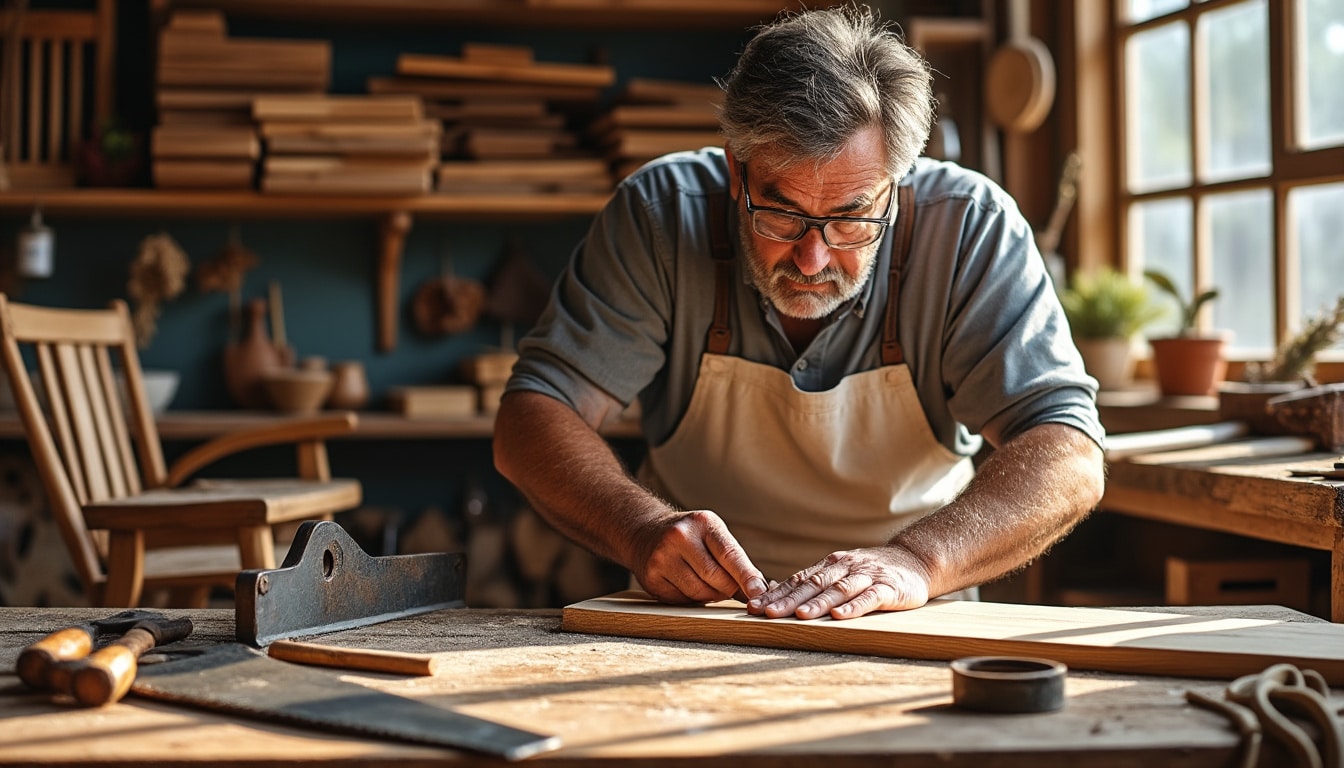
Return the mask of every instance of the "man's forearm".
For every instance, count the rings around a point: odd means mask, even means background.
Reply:
[[[924,563],[931,579],[930,594],[937,596],[994,580],[1036,558],[1081,521],[1099,503],[1104,483],[1104,463],[1100,449],[1080,431],[1061,424],[1045,424],[1026,431],[998,448],[980,467],[974,480],[955,501],[902,530],[891,542],[909,550]]]
[[[494,453],[496,468],[525,495],[534,508],[553,526],[593,552],[631,569],[638,554],[639,533],[649,522],[667,516],[672,510],[632,479],[606,441],[573,410],[553,398],[536,393],[522,392],[509,394],[502,403],[495,424]]]

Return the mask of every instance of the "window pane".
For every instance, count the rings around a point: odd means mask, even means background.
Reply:
[[[1339,277],[1344,274],[1344,250],[1339,247],[1340,233],[1344,231],[1344,182],[1296,188],[1289,193],[1290,230],[1296,243],[1296,252],[1299,263],[1301,307],[1303,320],[1335,305],[1338,296],[1344,292],[1344,282]],[[1334,348],[1344,347],[1341,341]]]
[[[1242,350],[1262,351],[1267,355],[1274,345],[1274,244],[1272,217],[1272,195],[1266,188],[1248,191],[1207,196],[1204,200],[1204,214],[1210,230],[1213,283],[1221,293],[1212,305],[1214,328],[1234,332],[1233,346]]]
[[[1270,170],[1270,151],[1268,39],[1266,6],[1264,0],[1255,0],[1207,12],[1199,20],[1204,65],[1202,71],[1207,74],[1206,104],[1202,105],[1204,146],[1207,155],[1201,158],[1201,177],[1209,181],[1268,174]]]
[[[1302,0],[1298,5],[1299,14],[1297,72],[1303,86],[1297,93],[1298,141],[1305,150],[1344,143],[1344,34],[1344,0]]]
[[[1189,28],[1184,22],[1165,25],[1132,35],[1126,44],[1128,156],[1128,184],[1131,191],[1143,191],[1187,185],[1191,182]]]
[[[1129,0],[1126,11],[1125,17],[1129,22],[1138,23],[1174,11],[1182,9],[1188,5],[1188,0]]]
[[[1184,297],[1190,294],[1193,277],[1193,239],[1192,206],[1189,198],[1170,198],[1136,203],[1130,207],[1129,224],[1129,264],[1136,275],[1146,269],[1155,269],[1167,274],[1177,286]],[[1180,311],[1174,300],[1164,294],[1154,291],[1154,300],[1164,304],[1166,311],[1164,317],[1147,328],[1146,335],[1156,337],[1173,334],[1180,329]]]

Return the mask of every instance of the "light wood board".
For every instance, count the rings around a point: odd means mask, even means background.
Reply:
[[[1075,669],[1206,678],[1232,678],[1261,671],[1272,664],[1285,662],[1319,671],[1333,685],[1344,685],[1344,625],[1296,623],[1262,619],[1218,618],[1127,609],[1065,607],[939,600],[913,611],[877,613],[851,620],[766,619],[747,615],[741,602],[726,601],[702,607],[663,605],[633,591],[591,599],[564,608],[561,628],[571,632],[862,654],[898,658],[942,660],[985,655],[1041,657],[1059,661]]]

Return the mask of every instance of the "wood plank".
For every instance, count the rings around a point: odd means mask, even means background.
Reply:
[[[397,61],[397,74],[409,76],[499,81],[503,82],[603,88],[615,83],[615,70],[610,66],[545,62],[524,66],[468,61],[456,57],[421,54],[401,54]]]
[[[1082,608],[936,600],[917,610],[879,613],[843,621],[828,620],[766,619],[747,615],[741,602],[725,601],[703,607],[662,605],[639,593],[621,593],[570,605],[563,610],[562,629],[573,632],[809,650],[826,650],[898,658],[949,660],[965,656],[1002,655],[1052,658],[1076,669],[1146,674],[1228,678],[1259,672],[1275,663],[1288,663],[1320,671],[1332,685],[1344,685],[1344,626],[1156,613],[1130,609]]]
[[[550,102],[567,103],[596,103],[601,95],[601,87],[530,83],[455,81],[431,78],[399,77],[369,77],[366,85],[371,94],[412,94],[434,99],[460,100],[465,99],[542,99]]]
[[[377,122],[386,121],[418,123],[423,119],[422,101],[418,98],[407,96],[344,96],[279,95],[259,97],[253,101],[252,109],[253,117],[259,121],[279,121],[302,122],[324,121]]]
[[[260,154],[260,144],[256,130],[251,127],[169,126],[158,126],[152,132],[152,155],[156,158],[213,159],[256,159]]]
[[[207,188],[246,189],[251,188],[256,169],[254,162],[250,160],[168,160],[158,159],[151,164],[156,187],[177,189],[190,188],[203,189]]]
[[[200,481],[188,487],[168,490],[152,490],[138,496],[95,503],[85,507],[85,518],[90,528],[118,529],[131,527],[152,528],[225,528],[243,525],[272,524],[309,518],[316,512],[338,508],[352,508],[360,502],[361,490],[357,481],[337,480],[324,484],[299,480],[275,479],[271,480],[234,480]]]

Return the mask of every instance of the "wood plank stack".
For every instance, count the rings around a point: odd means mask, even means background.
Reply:
[[[604,163],[591,152],[580,148],[579,136],[570,126],[594,111],[602,90],[615,81],[614,69],[604,66],[536,61],[529,47],[466,43],[459,57],[404,54],[398,58],[396,78],[371,78],[368,89],[374,93],[409,93],[425,99],[427,115],[443,122],[441,152],[445,162],[439,168],[437,191],[448,194],[602,193],[610,190],[611,182]]]
[[[321,194],[382,194],[411,195],[429,192],[431,172],[438,158],[439,123],[425,119],[420,99],[410,96],[330,95],[322,96],[303,95],[299,96],[264,96],[254,99],[252,113],[264,141],[266,153],[260,185],[266,192]]]
[[[152,149],[155,186],[179,188],[251,188],[261,148],[251,113],[253,99],[260,94],[300,94],[325,92],[330,81],[331,45],[325,41],[228,38],[224,16],[216,11],[175,11],[160,34],[157,70],[159,122],[153,133]]]
[[[626,83],[613,106],[590,124],[589,134],[604,151],[612,164],[614,179],[622,179],[648,161],[666,153],[722,145],[717,109],[722,99],[722,91],[716,85],[635,78]]]

